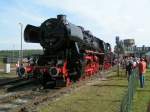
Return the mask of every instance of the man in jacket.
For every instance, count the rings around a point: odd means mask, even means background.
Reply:
[[[146,71],[146,63],[143,58],[141,58],[139,64],[139,75],[140,83],[140,87],[143,88],[144,86],[144,75]]]

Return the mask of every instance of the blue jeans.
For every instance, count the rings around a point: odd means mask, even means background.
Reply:
[[[144,86],[144,75],[142,74],[141,73],[139,77],[140,79],[140,87],[143,88]]]

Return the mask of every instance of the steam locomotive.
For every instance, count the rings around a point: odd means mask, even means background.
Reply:
[[[42,46],[43,50],[43,54],[38,56],[38,57],[34,64],[32,64],[26,67],[26,71],[28,75],[31,75],[36,78],[41,82],[44,87],[48,87],[49,83],[54,82],[55,87],[59,82],[63,82],[67,85],[70,85],[71,82],[75,82],[79,80],[84,77],[93,75],[99,71],[103,66],[105,62],[105,60],[109,62],[107,58],[111,52],[111,47],[109,43],[106,43],[93,35],[90,31],[85,30],[83,27],[74,25],[67,20],[65,15],[57,15],[57,18],[52,18],[48,19],[41,24],[42,25],[38,27],[30,25],[27,25],[24,32],[24,39],[26,42],[33,43],[38,43]]]

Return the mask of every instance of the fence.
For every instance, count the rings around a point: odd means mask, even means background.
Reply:
[[[136,90],[137,85],[138,81],[137,79],[138,73],[138,69],[134,69],[130,77],[129,76],[128,88],[127,92],[124,97],[121,103],[121,112],[130,112],[132,104],[133,97]]]

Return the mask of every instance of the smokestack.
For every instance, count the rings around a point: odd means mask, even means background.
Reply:
[[[57,18],[58,20],[63,22],[66,23],[66,15],[57,15]]]

